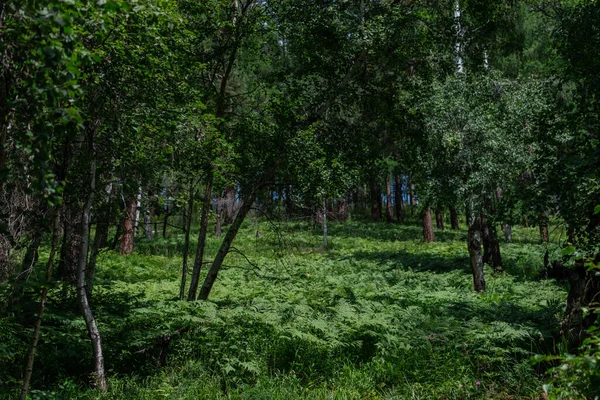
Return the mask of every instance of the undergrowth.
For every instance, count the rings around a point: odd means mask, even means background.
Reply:
[[[66,299],[60,286],[54,287],[44,323],[34,375],[32,398],[137,399],[329,399],[540,398],[543,373],[529,362],[532,355],[556,352],[555,332],[567,292],[553,281],[536,279],[544,251],[532,229],[514,229],[515,244],[502,244],[504,272],[498,273],[486,268],[487,294],[474,294],[463,231],[436,232],[438,243],[422,244],[419,226],[354,222],[330,224],[330,246],[323,250],[319,228],[296,222],[267,223],[254,220],[244,225],[207,302],[177,302],[183,235],[138,242],[135,254],[124,257],[109,251],[100,254],[92,304],[102,334],[107,368],[110,374],[110,391],[102,396],[90,386],[91,354],[84,324],[68,291]],[[32,331],[20,329],[12,318],[0,319],[0,377],[5,396],[16,393],[20,377],[11,366],[21,366]],[[162,348],[167,349],[166,367],[156,367]],[[216,253],[218,238],[209,238],[207,254]],[[168,348],[159,345],[164,337],[173,337]]]

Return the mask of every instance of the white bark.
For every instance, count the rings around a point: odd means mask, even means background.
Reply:
[[[461,13],[459,0],[456,0],[455,3],[454,18],[456,34],[455,49],[456,65],[456,69],[457,73],[464,73],[464,65],[462,55],[462,36],[463,34],[460,22]]]

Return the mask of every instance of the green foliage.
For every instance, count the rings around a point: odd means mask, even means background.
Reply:
[[[43,327],[44,337],[39,350],[39,365],[49,366],[41,370],[33,388],[46,388],[33,396],[67,398],[77,393],[78,398],[267,398],[350,398],[354,399],[449,398],[537,398],[541,384],[527,360],[534,353],[544,353],[550,344],[566,292],[550,281],[530,281],[527,272],[538,257],[523,257],[534,252],[542,253],[542,246],[530,243],[531,233],[515,230],[515,244],[503,246],[507,272],[500,275],[489,272],[488,294],[473,294],[464,243],[465,232],[439,232],[438,243],[427,246],[420,242],[420,227],[357,223],[330,225],[331,245],[325,253],[320,247],[320,232],[300,223],[260,224],[243,225],[238,247],[256,266],[249,265],[245,257],[232,251],[209,302],[177,302],[182,234],[151,242],[139,242],[139,252],[125,258],[111,252],[101,253],[92,305],[102,330],[107,367],[111,372],[111,389],[104,397],[83,388],[90,379],[84,372],[90,366],[84,325],[73,309],[54,306]],[[156,370],[162,337],[172,336],[165,370]],[[208,258],[217,251],[218,239],[209,237]],[[20,346],[7,341],[5,355]],[[256,229],[265,233],[256,239]]]

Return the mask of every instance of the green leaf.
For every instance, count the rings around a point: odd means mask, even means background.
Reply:
[[[575,247],[571,245],[570,245],[561,250],[562,255],[571,255],[575,253]]]
[[[600,205],[598,205],[594,208],[594,212],[593,214],[595,215],[600,213]]]

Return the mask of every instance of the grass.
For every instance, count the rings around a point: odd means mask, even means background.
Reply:
[[[99,258],[93,306],[102,332],[111,389],[105,396],[90,388],[91,353],[84,326],[71,300],[60,301],[57,287],[44,325],[34,383],[33,398],[180,399],[418,399],[447,398],[490,399],[541,398],[543,375],[530,364],[530,356],[556,351],[555,333],[566,295],[565,288],[552,281],[535,279],[545,249],[539,245],[535,229],[514,229],[514,244],[501,244],[505,267],[502,274],[486,268],[487,294],[473,293],[464,231],[436,232],[437,243],[422,244],[420,226],[362,222],[332,223],[329,228],[330,246],[323,250],[320,229],[305,223],[289,222],[268,223],[254,219],[243,226],[208,302],[178,302],[183,235],[140,241],[131,257],[105,251]],[[151,348],[157,338],[187,326],[193,328],[170,342],[166,368],[155,368],[159,348]],[[30,331],[11,333],[9,346],[0,357],[20,360]],[[216,254],[220,239],[210,237],[206,254]],[[4,371],[6,385],[16,388],[18,378]],[[7,319],[1,327],[12,327]]]

